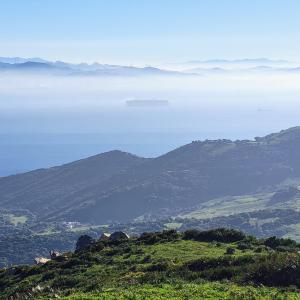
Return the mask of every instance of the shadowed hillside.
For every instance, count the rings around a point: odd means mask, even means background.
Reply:
[[[300,177],[300,128],[298,127],[251,141],[210,140],[193,142],[157,158],[153,159],[144,159],[125,153],[113,151],[59,167],[36,171],[0,179],[0,202],[2,207],[7,209],[17,207],[27,209],[36,214],[43,220],[60,220],[89,222],[100,224],[111,221],[126,221],[148,214],[155,216],[170,215],[178,210],[197,205],[217,197],[240,195],[262,191],[279,184],[288,179]]]

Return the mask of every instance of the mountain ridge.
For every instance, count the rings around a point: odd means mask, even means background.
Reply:
[[[189,76],[190,74],[183,73],[178,71],[168,70],[158,68],[151,66],[140,67],[132,66],[101,64],[97,63],[89,64],[85,63],[75,64],[58,61],[53,62],[45,60],[39,58],[27,59],[17,57],[15,58],[0,58],[0,71],[13,72],[32,72],[30,73],[41,72],[56,75],[70,75],[74,76],[78,75],[95,76],[117,76],[122,75],[129,76],[146,75],[185,76]]]
[[[142,158],[126,153],[118,151],[108,152],[61,166],[2,178],[0,180],[0,203],[2,207],[7,209],[17,207],[24,209],[28,209],[39,216],[43,220],[61,220],[100,224],[107,222],[128,221],[149,213],[155,216],[170,214],[175,210],[201,204],[210,199],[227,196],[233,196],[256,192],[279,184],[287,179],[300,177],[300,127],[295,127],[282,132],[253,140],[232,141],[223,139],[217,140],[195,141],[153,159]]]
[[[277,64],[281,63],[285,64],[290,63],[290,61],[279,59],[271,59],[263,57],[259,58],[254,58],[234,59],[219,59],[199,60],[194,60],[188,61],[185,63],[189,64],[204,63],[204,64],[219,63],[232,64],[245,63],[249,64],[258,63],[266,63]]]

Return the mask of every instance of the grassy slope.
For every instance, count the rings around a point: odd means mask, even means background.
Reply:
[[[65,262],[52,261],[44,266],[28,266],[20,267],[0,273],[0,298],[5,299],[12,295],[27,295],[28,299],[47,299],[57,297],[64,299],[300,299],[298,292],[287,291],[269,287],[255,287],[247,285],[238,285],[232,282],[209,282],[195,274],[181,275],[181,268],[191,262],[203,258],[207,259],[229,256],[224,254],[227,248],[231,247],[236,249],[234,257],[263,256],[268,253],[264,252],[258,254],[250,249],[242,251],[237,249],[236,242],[230,244],[198,242],[179,238],[178,240],[147,245],[133,240],[116,245],[106,244],[104,248],[102,243],[98,244],[90,251],[85,251],[75,254],[69,254],[69,259]],[[164,266],[167,266],[170,272],[164,272]]]
[[[284,300],[295,300],[299,299],[299,294],[295,292],[283,292],[273,288],[264,288],[266,287],[255,288],[251,286],[239,286],[235,284],[214,282],[213,283],[207,282],[208,283],[196,284],[177,284],[173,285],[169,284],[164,284],[156,286],[147,284],[136,286],[130,286],[126,288],[115,288],[107,289],[100,293],[80,293],[67,297],[61,298],[67,300],[130,300],[143,300],[147,299],[152,300],[168,299],[179,300],[185,299],[189,300],[198,299],[243,300],[250,300],[254,299],[267,300],[273,300],[277,299]]]
[[[270,193],[266,191],[266,193],[238,196],[227,197],[214,199],[206,202],[199,208],[183,214],[179,214],[179,217],[185,219],[196,219],[200,220],[225,216],[229,216],[242,213],[253,212],[265,209],[293,209],[299,212],[300,204],[300,196],[274,204],[268,203],[275,192]],[[285,225],[284,223],[280,225],[282,232],[286,232],[282,237],[291,238],[300,243],[300,222],[290,225]],[[252,219],[253,225],[261,226],[266,223],[271,223],[277,220],[271,218],[267,219]],[[278,235],[278,231],[271,234],[273,235]],[[181,228],[181,224],[177,224],[177,228]],[[170,227],[166,225],[166,228],[172,228]],[[278,224],[277,230],[280,229]]]
[[[197,210],[192,211],[188,213],[180,215],[181,217],[186,218],[205,219],[222,216],[226,216],[238,213],[255,211],[259,209],[263,209],[267,208],[266,203],[270,197],[274,193],[266,194],[260,194],[250,195],[236,196],[214,199],[207,202],[201,208]]]
[[[13,214],[8,214],[7,216],[9,220],[9,221],[12,225],[17,226],[19,224],[25,224],[28,218],[24,215],[25,216],[16,216]]]

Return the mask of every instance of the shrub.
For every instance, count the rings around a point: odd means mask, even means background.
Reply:
[[[297,248],[298,246],[298,244],[294,241],[290,239],[278,238],[276,236],[272,236],[264,241],[264,245],[265,245],[273,249],[275,249],[280,246],[288,247],[293,248]]]
[[[72,268],[76,267],[77,268],[79,266],[84,264],[84,261],[79,258],[75,257],[73,258],[62,264],[61,263],[61,268]]]
[[[239,268],[231,267],[226,267],[221,268],[217,268],[216,270],[213,270],[213,271],[209,277],[210,280],[219,280],[230,279],[234,276],[238,275],[239,272],[240,274],[240,270]]]
[[[265,249],[266,251],[266,247],[264,246],[257,246],[259,247],[255,248],[254,252],[257,253],[262,253]]]
[[[229,247],[226,249],[226,253],[225,254],[229,255],[233,255],[234,254],[236,250],[233,248]]]
[[[164,262],[162,263],[151,264],[148,268],[147,266],[146,271],[153,272],[162,272],[167,270],[168,268],[168,264]]]
[[[276,246],[276,251],[283,252],[294,252],[295,250],[295,248],[286,246],[278,246],[277,248]]]
[[[292,285],[300,287],[300,280],[299,276],[300,272],[300,256],[295,253],[277,253],[279,252],[266,256],[261,256],[255,264],[251,267],[249,271],[248,279],[256,283],[272,286],[288,286]]]
[[[244,256],[239,257],[229,256],[225,256],[213,258],[203,258],[189,262],[184,266],[188,268],[188,269],[195,272],[200,271],[202,271],[206,269],[222,267],[235,266],[240,266],[254,263],[255,261],[254,257],[250,255],[246,255]]]
[[[146,244],[150,245],[163,242],[167,242],[177,240],[180,236],[180,235],[177,231],[172,229],[173,230],[165,230],[161,232],[154,232],[152,233],[148,232],[142,233],[138,240]]]
[[[147,263],[151,262],[151,257],[152,256],[148,255],[144,257],[142,261],[143,263]]]
[[[216,241],[219,242],[228,243],[240,241],[246,238],[246,235],[242,232],[237,230],[224,228],[218,228],[220,229],[215,229],[204,231],[195,230],[195,229],[185,231],[183,237],[184,239],[208,242]]]
[[[240,250],[244,250],[251,249],[254,247],[251,245],[252,244],[242,241],[237,244],[237,248]]]

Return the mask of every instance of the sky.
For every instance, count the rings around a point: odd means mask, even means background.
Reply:
[[[42,57],[47,59],[74,62],[92,62],[143,65],[168,63],[199,59],[225,58],[229,59],[263,57],[282,59],[297,60],[300,52],[300,0],[194,0],[83,0],[0,0],[0,56]]]
[[[140,78],[88,76],[79,77],[43,76],[36,74],[0,72],[0,176],[63,163],[105,151],[118,149],[144,156],[156,156],[194,140],[222,138],[243,139],[266,134],[299,125],[300,74],[296,72],[265,72],[263,68],[259,74],[251,71],[241,74],[235,71],[227,73],[207,73],[201,76],[157,77]],[[53,61],[100,63],[145,66],[149,65],[172,69],[179,65],[183,69],[192,68],[191,64],[180,64],[187,61],[217,59],[265,58],[289,60],[295,62],[287,67],[300,67],[300,0],[294,0],[0,0],[0,57],[39,57]],[[127,108],[125,99],[168,99],[168,107],[135,109]],[[241,68],[237,66],[225,64],[224,68]]]

